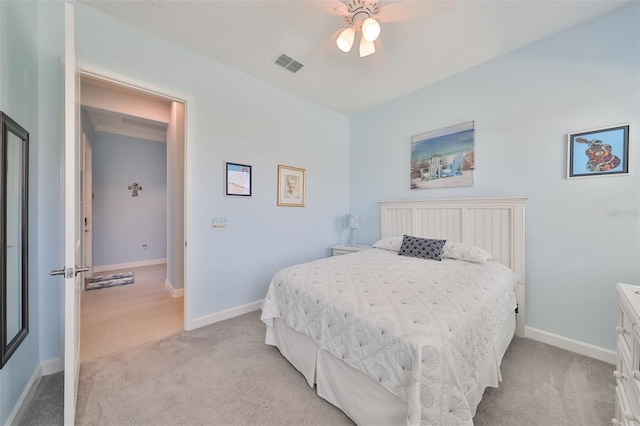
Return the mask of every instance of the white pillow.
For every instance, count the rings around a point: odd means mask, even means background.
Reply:
[[[443,249],[442,258],[446,258],[484,264],[492,260],[493,256],[488,252],[483,249],[466,243],[456,242],[455,243],[447,241]]]
[[[403,238],[402,236],[396,236],[392,237],[388,237],[377,241],[373,244],[373,248],[378,248],[387,250],[392,251],[399,252],[402,244]]]

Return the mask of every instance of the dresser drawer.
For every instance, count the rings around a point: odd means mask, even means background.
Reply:
[[[632,338],[630,344],[631,342],[631,348],[632,356],[629,362],[629,367],[631,368],[632,372],[638,380],[638,384],[640,384],[640,323],[635,323],[633,326]]]
[[[352,245],[342,244],[331,247],[332,252],[332,256],[337,256],[349,254],[364,250],[370,249],[373,247],[366,245]]]
[[[354,251],[343,250],[337,249],[333,249],[333,256],[345,255],[347,254],[354,253]]]
[[[614,374],[616,381],[616,418],[612,420],[612,425],[640,426],[640,291],[640,287],[619,282],[616,286],[618,297],[618,308],[616,332],[618,337],[616,370]]]
[[[633,343],[634,323],[631,318],[622,304],[618,304],[618,320],[616,330],[620,340],[626,345],[626,348],[629,353],[632,353]]]
[[[618,356],[617,368],[614,374],[616,381],[616,418],[620,421],[626,422],[625,424],[640,424],[640,388],[629,367],[624,356]],[[623,349],[619,347],[618,350]]]
[[[624,413],[623,405],[621,400],[621,396],[617,387],[616,386],[615,395],[615,416],[612,420],[612,425],[617,426],[627,426],[628,424],[624,417],[623,411]]]
[[[622,396],[617,387],[614,395],[616,395],[615,402],[615,418],[611,422],[612,425],[617,426],[640,426],[640,424],[632,420],[628,420],[625,416],[624,412],[626,408],[623,408]]]
[[[629,412],[629,410],[623,401],[626,397],[620,389],[621,388],[616,388],[616,396],[615,417],[611,423],[617,426],[640,426],[640,425]]]

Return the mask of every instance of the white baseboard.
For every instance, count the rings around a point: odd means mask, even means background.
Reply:
[[[567,350],[589,357],[596,359],[615,365],[616,363],[616,351],[612,351],[607,349],[565,337],[544,331],[531,327],[525,327],[525,337]]]
[[[35,370],[12,411],[7,419],[5,425],[11,425],[18,424],[34,395],[37,389],[37,387],[43,375],[42,372],[42,367],[39,365]]]
[[[167,289],[172,298],[176,298],[183,297],[184,295],[184,288],[176,289],[174,288],[172,284],[168,278],[166,278],[165,281],[165,286]]]
[[[42,375],[45,376],[57,373],[64,370],[64,361],[61,357],[41,363]]]
[[[254,302],[229,309],[218,312],[194,319],[185,325],[185,330],[192,330],[241,315],[260,309],[264,300],[260,300]]]
[[[101,272],[115,270],[132,268],[139,267],[149,266],[168,263],[166,258],[159,259],[154,259],[132,262],[117,264],[94,266],[92,272]]]

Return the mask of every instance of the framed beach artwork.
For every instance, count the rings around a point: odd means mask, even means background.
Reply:
[[[280,206],[305,207],[305,190],[306,184],[305,173],[305,169],[304,169],[282,165],[278,165],[278,184],[277,205]]]
[[[252,166],[243,164],[225,162],[225,195],[228,196],[251,197],[252,193]]]
[[[616,175],[627,175],[629,163],[629,124],[612,127],[573,133],[568,135],[567,178],[592,177],[598,177]]]
[[[411,137],[411,189],[420,189],[471,186],[474,184],[474,121],[460,124],[419,134]]]

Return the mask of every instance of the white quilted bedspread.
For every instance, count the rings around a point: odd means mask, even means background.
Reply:
[[[503,320],[516,308],[515,290],[516,277],[510,269],[498,263],[478,264],[455,260],[436,261],[399,256],[393,251],[371,249],[347,255],[326,258],[286,268],[274,274],[262,308],[262,320],[271,327],[273,318],[281,318],[292,328],[309,336],[323,349],[374,379],[391,392],[408,402],[407,425],[472,425],[472,417],[465,396],[477,384],[479,364],[488,356]]]

